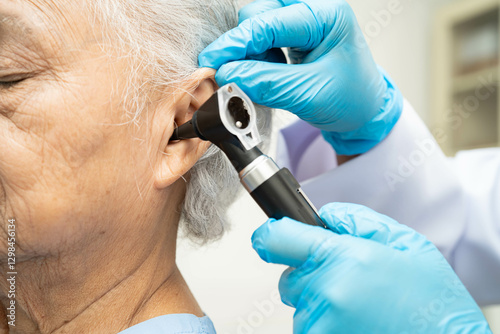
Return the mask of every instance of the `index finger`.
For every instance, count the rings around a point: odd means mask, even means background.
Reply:
[[[355,237],[372,240],[386,246],[403,251],[417,247],[421,249],[429,243],[425,237],[408,227],[397,222],[391,218],[376,212],[366,207],[360,205],[343,203],[331,203],[321,208],[320,215],[331,230],[342,235],[347,234]]]
[[[233,61],[246,59],[263,53],[273,48],[293,47],[302,49],[306,51],[316,48],[324,39],[324,29],[320,29],[315,16],[310,7],[303,3],[299,3],[289,6],[272,10],[246,20],[237,27],[225,33],[199,54],[199,66],[217,69],[224,64]]]

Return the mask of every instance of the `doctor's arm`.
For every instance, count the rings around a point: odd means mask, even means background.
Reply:
[[[402,115],[390,134],[378,145],[371,150],[335,168],[315,174],[306,173],[307,163],[299,160],[325,159],[325,155],[336,155],[328,143],[317,140],[300,155],[294,154],[293,166],[300,166],[293,171],[300,175],[307,175],[311,178],[303,183],[303,189],[318,207],[331,202],[350,202],[367,206],[413,228],[424,235],[437,246],[453,267],[472,295],[480,305],[499,304],[500,298],[500,206],[500,148],[495,148],[461,152],[454,158],[446,157],[433,136],[409,103],[405,101]],[[287,150],[282,147],[281,154]]]
[[[348,156],[361,155],[330,172],[325,173],[302,185],[304,190],[318,207],[331,202],[352,202],[366,205],[426,235],[440,250],[455,268],[476,299],[483,304],[500,301],[499,277],[500,263],[500,219],[494,198],[498,198],[499,180],[494,171],[496,159],[490,163],[491,169],[479,171],[484,179],[491,178],[491,183],[484,184],[489,201],[484,201],[470,188],[473,181],[466,183],[464,159],[450,160],[444,156],[434,139],[408,102],[404,102],[401,94],[391,79],[374,61],[351,8],[344,0],[323,1],[311,0],[257,0],[240,11],[241,25],[223,35],[200,54],[199,65],[218,69],[216,79],[219,85],[235,81],[256,103],[291,111],[307,122],[322,130],[323,136],[338,154]],[[274,48],[288,47],[292,64],[276,63]],[[316,158],[323,159],[328,154],[323,152]],[[478,214],[483,209],[490,214]]]

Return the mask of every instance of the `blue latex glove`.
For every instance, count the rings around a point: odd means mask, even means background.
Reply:
[[[222,36],[204,50],[199,57],[199,66],[217,69],[216,80],[220,86],[232,82],[241,87],[254,102],[273,108],[285,109],[294,113],[304,120],[323,130],[323,135],[340,155],[354,155],[364,153],[372,148],[387,136],[399,118],[403,104],[402,95],[385,72],[375,64],[352,10],[345,1],[333,0],[260,0],[252,3],[240,11],[240,25]],[[273,50],[289,47],[289,56],[294,64],[275,63],[279,58]]]
[[[320,215],[331,230],[306,225],[286,218],[280,221],[270,220],[257,230],[252,237],[254,247],[262,259],[268,262],[292,266],[281,277],[279,288],[283,302],[297,309],[294,315],[294,333],[455,333],[492,333],[480,309],[437,248],[423,236],[385,216],[359,205],[345,204],[329,204],[321,210]]]

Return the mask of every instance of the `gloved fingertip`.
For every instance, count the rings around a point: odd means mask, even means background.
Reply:
[[[262,260],[269,263],[270,262],[269,255],[267,251],[267,247],[266,247],[269,242],[270,230],[270,224],[271,224],[277,221],[274,219],[270,219],[262,225],[253,233],[251,238],[252,242],[252,247],[257,253]]]
[[[198,63],[199,67],[205,67],[210,68],[217,69],[217,67],[213,58],[209,56],[209,54],[205,52],[202,52],[198,57]]]
[[[251,89],[247,86],[254,87],[257,81],[252,74],[256,63],[252,61],[236,61],[224,64],[220,67],[215,76],[218,85],[221,87],[229,83],[234,83],[238,85],[241,89],[247,93],[254,103],[260,103],[261,101],[256,98],[255,89]]]
[[[272,218],[270,218],[263,224],[258,228],[255,230],[251,238],[253,244],[254,242],[254,240],[260,236],[263,232],[263,228],[264,230],[266,227],[266,225],[270,224],[276,221],[276,219]]]
[[[239,68],[240,68],[246,64],[246,61],[231,61],[233,62],[228,62],[224,64],[223,64],[219,67],[219,71],[227,76],[232,75],[234,76],[234,72],[238,72]]]
[[[319,211],[320,215],[323,214],[328,214],[336,211],[345,208],[346,204],[344,203],[334,202],[325,205],[322,207],[321,207]]]
[[[290,307],[295,308],[295,306],[284,294],[280,294],[280,298],[283,304],[285,304],[285,305]]]
[[[319,233],[324,233],[323,229],[307,225],[288,218],[284,218],[279,220],[270,220],[257,229],[252,236],[252,246],[263,260],[269,263],[283,264],[288,266],[297,267],[307,259],[311,250],[311,245],[321,242],[317,240],[323,237]]]
[[[218,86],[221,87],[227,84],[228,82],[225,77],[217,72],[216,72],[215,76],[215,80]]]
[[[331,203],[322,207],[319,212],[320,216],[325,223],[328,227],[330,229],[336,233],[341,234],[351,234],[353,229],[348,226],[345,218],[347,214],[348,210],[348,205],[344,203]]]
[[[257,253],[261,259],[267,263],[270,263],[269,257],[267,251],[264,249],[260,247],[253,246],[254,249]]]
[[[235,75],[231,75],[234,73],[235,68],[234,64],[228,63],[227,64],[223,64],[217,71],[215,77],[217,84],[221,87],[231,81],[231,78]]]

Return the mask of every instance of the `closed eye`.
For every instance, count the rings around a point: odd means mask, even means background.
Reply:
[[[29,77],[30,76],[22,74],[24,75],[11,75],[3,77],[0,77],[0,88],[10,88],[24,81],[29,78]]]

